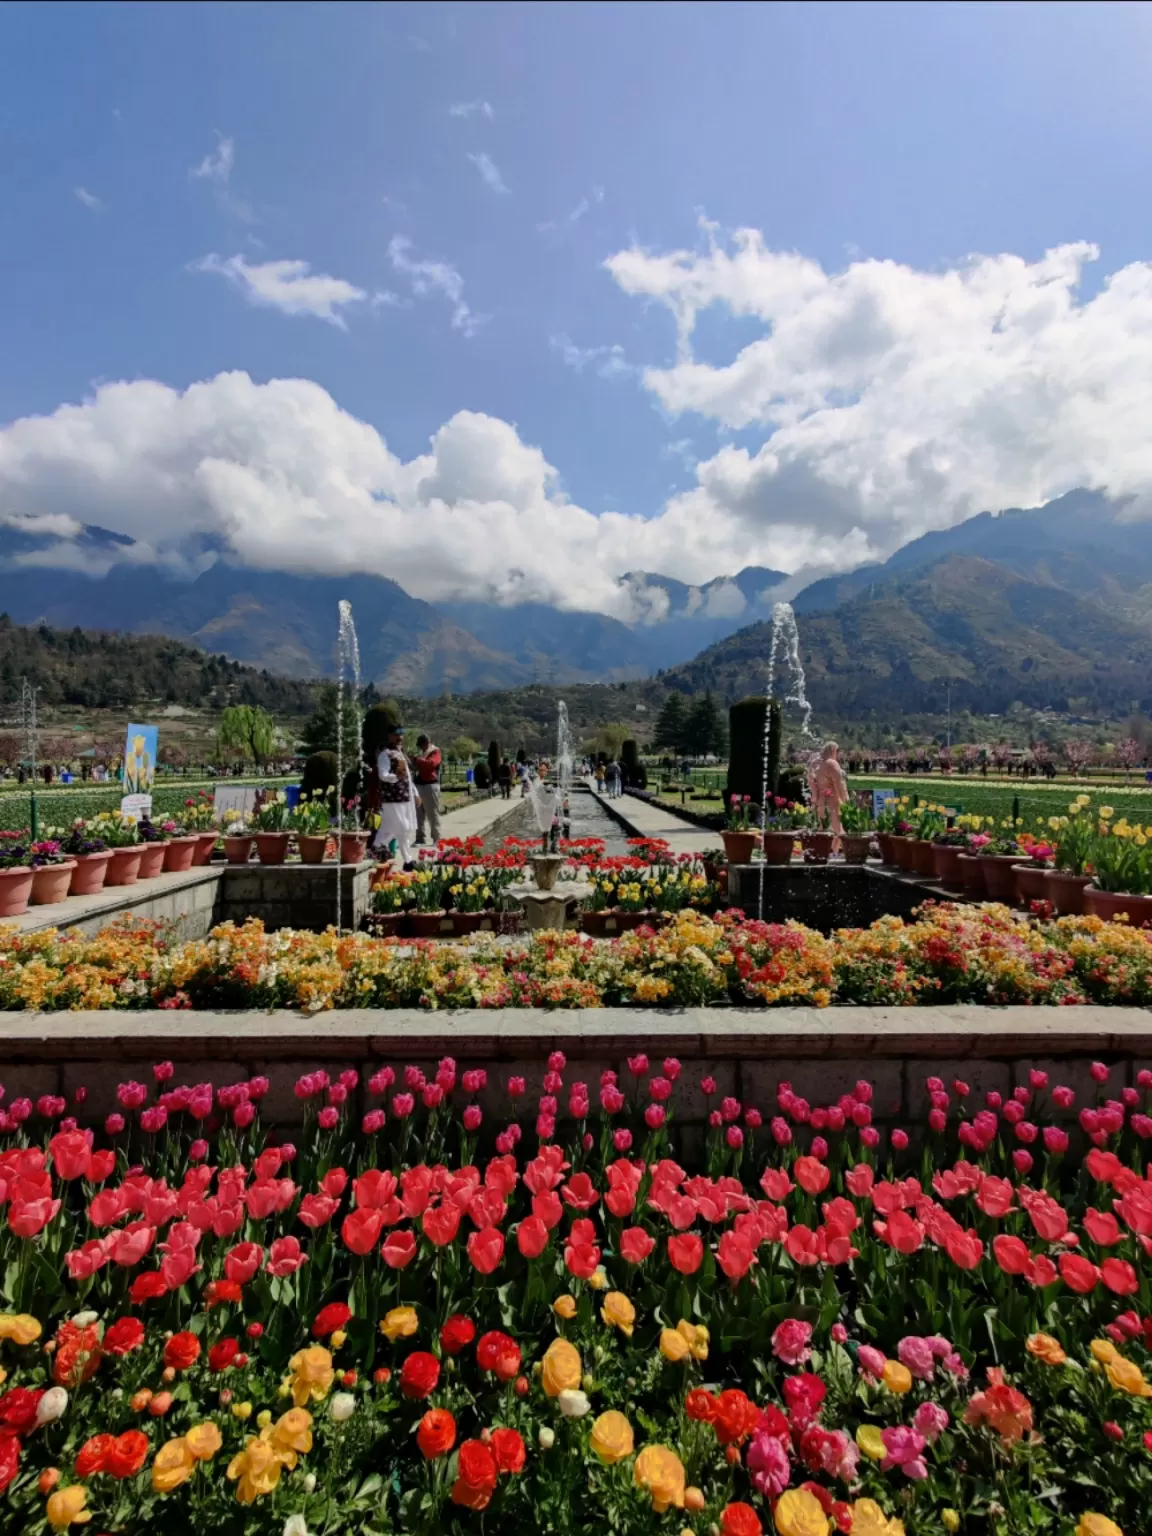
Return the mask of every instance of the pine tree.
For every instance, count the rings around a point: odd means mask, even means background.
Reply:
[[[694,702],[686,720],[683,745],[696,757],[711,754],[722,756],[727,747],[727,732],[720,712],[709,691]]]
[[[687,713],[684,696],[678,691],[673,691],[667,697],[657,719],[654,737],[654,747],[676,753],[680,751],[684,741]]]

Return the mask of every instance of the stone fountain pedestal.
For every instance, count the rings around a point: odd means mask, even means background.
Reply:
[[[522,905],[529,932],[550,929],[562,930],[567,926],[570,914],[580,902],[592,894],[595,885],[588,880],[558,881],[560,870],[566,861],[564,855],[543,853],[529,856],[534,878],[532,883],[524,882],[507,887],[507,894]]]

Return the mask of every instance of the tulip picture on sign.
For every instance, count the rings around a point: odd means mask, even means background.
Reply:
[[[121,803],[121,812],[137,819],[151,815],[152,793],[157,755],[158,727],[152,725],[128,724],[123,764],[123,793]]]

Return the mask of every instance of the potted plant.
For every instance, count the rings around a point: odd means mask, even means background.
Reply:
[[[751,798],[747,795],[732,794],[730,798],[725,827],[720,834],[730,864],[749,864],[759,836],[751,823]]]
[[[64,853],[59,842],[51,839],[31,844],[29,861],[33,870],[33,879],[29,900],[32,905],[50,905],[63,901],[69,893],[75,862]]]
[[[249,863],[255,840],[242,814],[237,810],[227,810],[223,817],[223,838],[226,860],[231,865],[245,865]]]
[[[912,832],[906,845],[910,862],[910,871],[920,876],[934,877],[936,873],[934,850],[934,839],[947,828],[942,808],[934,805],[922,805],[918,810],[912,824]]]
[[[359,797],[353,797],[343,803],[338,819],[339,827],[339,860],[341,864],[358,864],[364,860],[372,832],[361,825]]]
[[[72,861],[69,895],[86,895],[95,894],[102,890],[113,854],[102,839],[90,836],[85,821],[77,820],[64,838],[52,833],[59,843],[61,851]]]
[[[809,812],[808,824],[801,832],[802,855],[805,864],[827,864],[831,853],[833,837],[829,827],[829,818],[826,812],[820,817],[814,812]]]
[[[214,823],[215,813],[213,796],[204,790],[186,800],[181,820],[187,834],[193,838],[195,844],[190,867],[201,867],[209,864],[218,840],[218,833]]]
[[[896,863],[895,843],[898,837],[903,835],[898,829],[903,825],[903,816],[895,801],[888,801],[876,819],[876,839],[879,846],[882,863],[893,867]]]
[[[870,855],[872,844],[873,819],[870,805],[850,798],[841,808],[841,822],[843,830],[841,841],[845,863],[855,865],[863,865]]]
[[[302,796],[291,812],[291,826],[295,833],[297,848],[302,863],[314,865],[323,863],[327,851],[330,816],[327,794],[322,792],[316,795]]]
[[[438,936],[445,924],[446,913],[444,903],[446,879],[444,872],[434,865],[423,865],[412,874],[412,892],[413,904],[409,919],[413,936],[417,938],[430,938]]]
[[[593,890],[583,903],[580,921],[581,930],[597,938],[618,931],[617,911],[618,901],[618,880],[615,864],[606,861],[602,866],[590,872],[593,883]]]
[[[1084,894],[1086,888],[1092,881],[1092,874],[1087,867],[1097,836],[1097,819],[1090,809],[1090,796],[1081,793],[1069,806],[1067,815],[1056,818],[1054,867],[1046,872],[1044,884],[1045,894],[1057,915],[1083,915],[1086,910]],[[1101,817],[1106,822],[1112,814],[1110,807],[1101,807]]]
[[[473,871],[451,885],[448,890],[452,900],[451,918],[454,933],[461,937],[479,931],[484,919],[485,912],[491,903],[491,892],[483,871]]]
[[[793,855],[796,833],[809,824],[809,809],[801,803],[790,802],[782,797],[773,797],[766,822],[762,842],[762,859],[766,864],[779,866],[790,864]]]
[[[1089,915],[1111,920],[1124,916],[1135,928],[1152,924],[1152,841],[1142,827],[1130,825],[1124,817],[1114,823],[1103,819],[1091,849],[1092,882],[1084,890],[1085,909]]]
[[[20,833],[5,833],[0,844],[0,918],[18,916],[26,910],[33,885],[34,871],[30,863],[30,853]]]
[[[263,865],[282,865],[286,860],[289,843],[289,822],[290,812],[284,791],[269,791],[264,794],[254,810],[252,821],[258,860]]]
[[[984,835],[976,854],[982,868],[986,892],[992,900],[1012,904],[1016,898],[1014,867],[1020,857],[1020,847],[1015,833],[1004,831],[997,834]]]
[[[198,846],[198,837],[187,830],[184,826],[170,818],[159,824],[159,829],[165,845],[165,853],[163,867],[165,873],[184,872],[191,868]]]
[[[959,826],[938,831],[933,839],[932,848],[935,876],[946,889],[958,892],[964,890],[964,879],[961,871],[960,860],[967,850],[969,838],[967,833]]]
[[[1021,851],[1026,855],[1025,860],[1013,866],[1016,896],[1019,903],[1026,906],[1034,902],[1048,902],[1046,878],[1052,866],[1055,850],[1053,845],[1025,834],[1019,839]]]
[[[109,886],[123,886],[135,884],[138,878],[143,850],[136,821],[118,812],[100,812],[89,825],[89,831],[112,851],[112,856],[107,867],[105,884]]]
[[[365,927],[379,937],[389,937],[397,935],[401,930],[412,893],[413,875],[389,870],[372,891],[370,913],[366,915]]]
[[[167,850],[167,844],[173,833],[167,830],[168,823],[156,824],[147,817],[142,817],[138,825],[139,839],[141,846],[141,857],[138,874],[140,879],[153,878],[163,872]]]

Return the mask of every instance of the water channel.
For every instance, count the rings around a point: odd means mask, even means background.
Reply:
[[[603,808],[594,794],[577,781],[572,787],[570,797],[571,837],[575,839],[594,837],[603,840],[608,855],[625,855],[630,852],[627,843],[627,833]],[[528,800],[520,802],[515,818],[501,825],[495,834],[486,837],[484,847],[486,852],[493,852],[507,835],[539,840],[539,831]],[[513,789],[514,798],[519,792],[518,788]]]

